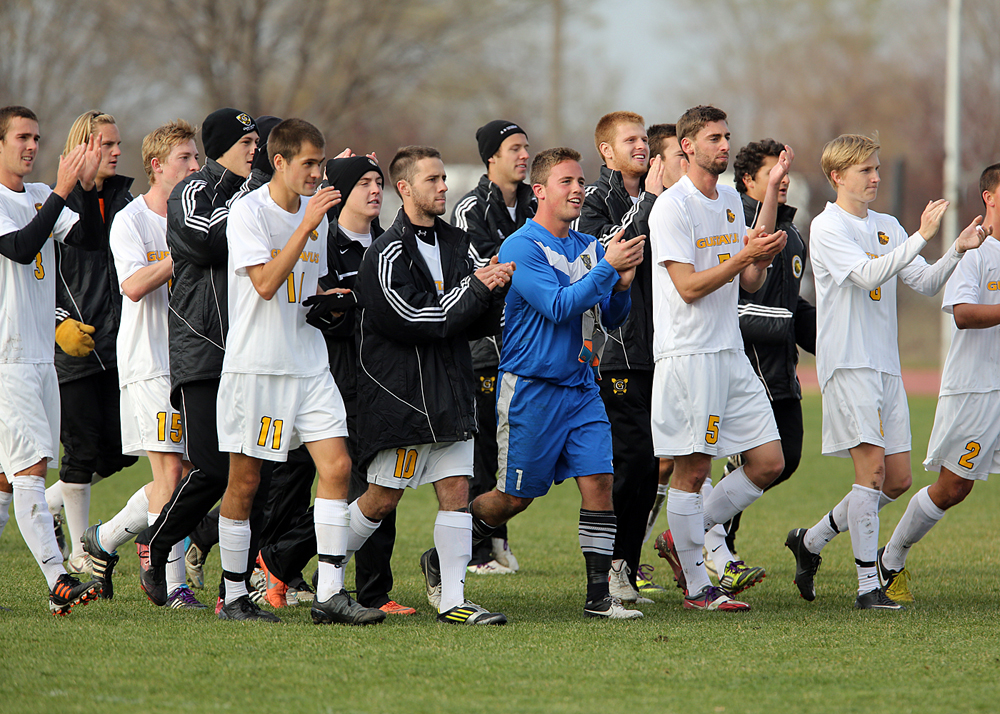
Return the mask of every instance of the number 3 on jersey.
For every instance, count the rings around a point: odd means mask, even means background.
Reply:
[[[38,280],[42,280],[45,276],[45,272],[44,268],[42,264],[42,253],[38,252],[35,258],[35,269],[33,273],[34,277]]]

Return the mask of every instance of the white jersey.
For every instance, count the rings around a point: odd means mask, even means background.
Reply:
[[[117,340],[118,369],[120,387],[136,381],[169,375],[168,338],[168,287],[166,283],[134,302],[123,294],[121,320]],[[110,247],[113,255],[120,288],[125,281],[138,271],[170,256],[166,241],[167,220],[150,209],[141,195],[132,201],[116,215],[110,230]]]
[[[652,269],[654,342],[654,358],[744,349],[738,318],[738,276],[715,291],[689,304],[683,301],[663,263],[669,261],[691,264],[697,273],[716,266],[741,250],[746,232],[742,205],[738,194],[733,187],[719,185],[717,199],[709,199],[685,176],[656,200],[649,216],[649,228],[654,265]]]
[[[227,227],[229,278],[229,330],[223,368],[223,373],[240,373],[299,376],[313,376],[329,369],[329,359],[322,333],[305,321],[308,309],[301,304],[304,299],[317,293],[318,279],[327,273],[327,244],[328,222],[323,219],[307,241],[300,257],[285,283],[270,300],[264,300],[256,291],[246,271],[248,267],[266,263],[278,255],[303,219],[309,198],[301,197],[298,213],[289,213],[275,203],[269,192],[269,185],[265,184],[234,203],[230,209]]]
[[[54,362],[55,338],[55,284],[56,274],[53,242],[49,240],[44,244],[32,263],[23,265],[0,255],[0,298],[2,302],[2,318],[0,322],[0,364],[18,363],[49,364]],[[0,236],[15,232],[27,226],[53,191],[43,183],[27,183],[23,192],[15,192],[0,183]],[[62,242],[78,219],[78,214],[63,207],[50,237]]]
[[[940,395],[949,395],[969,393],[984,393],[1000,389],[1000,326],[983,329],[958,330],[952,321],[952,340],[942,375]],[[988,238],[979,249],[968,251],[949,280],[944,292],[942,309],[951,315],[956,304],[1000,305],[1000,242],[993,238]]]

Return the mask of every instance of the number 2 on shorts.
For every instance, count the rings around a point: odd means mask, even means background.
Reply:
[[[962,456],[958,461],[959,465],[970,470],[974,468],[972,461],[974,459],[980,454],[981,446],[978,442],[970,441],[966,446],[967,453]]]

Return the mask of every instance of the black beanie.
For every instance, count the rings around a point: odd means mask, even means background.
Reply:
[[[273,175],[273,168],[268,157],[267,146],[267,140],[270,132],[277,124],[281,122],[280,118],[268,115],[262,115],[256,119],[257,130],[259,135],[256,151],[251,168],[265,173],[269,176]]]
[[[496,154],[504,140],[510,135],[520,133],[527,135],[517,124],[504,120],[494,120],[479,128],[476,133],[476,138],[478,142],[479,153],[484,163],[488,164],[488,159]]]
[[[212,112],[204,121],[202,127],[202,136],[206,157],[210,159],[216,160],[224,154],[246,134],[257,130],[257,126],[249,114],[232,108],[224,108]]]
[[[368,172],[375,171],[384,179],[384,173],[376,161],[366,156],[355,156],[347,158],[337,158],[329,160],[326,167],[326,175],[328,184],[341,192],[343,204],[359,180]]]

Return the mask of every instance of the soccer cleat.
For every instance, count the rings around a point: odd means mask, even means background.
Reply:
[[[166,607],[174,609],[207,609],[207,606],[197,600],[190,588],[186,585],[181,585],[174,590],[167,599]]]
[[[741,561],[732,561],[725,566],[722,576],[719,581],[719,587],[731,596],[735,595],[761,582],[766,576],[765,568],[747,566]]]
[[[94,579],[94,568],[89,556],[86,552],[82,554],[64,561],[67,572],[77,575],[87,576],[87,580]]]
[[[674,578],[678,588],[685,592],[687,587],[686,578],[674,545],[673,539],[670,530],[666,530],[657,537],[654,543],[654,546],[660,557],[666,559],[673,571]]]
[[[217,600],[215,608],[215,612],[216,616],[219,616],[224,605],[224,599],[221,597],[217,597]]]
[[[65,532],[64,528],[65,520],[65,516],[61,507],[58,512],[53,514],[53,528],[56,541],[64,561],[69,561],[71,554],[71,549],[65,537]]]
[[[414,615],[418,612],[414,608],[401,605],[394,601],[390,600],[390,601],[381,606],[379,609],[389,615]]]
[[[914,602],[914,598],[910,592],[908,585],[911,575],[905,567],[897,571],[893,571],[883,567],[882,558],[885,547],[878,549],[877,560],[879,581],[888,597],[896,602]]]
[[[315,599],[311,608],[311,616],[314,624],[339,624],[364,625],[381,623],[386,618],[386,612],[377,608],[367,608],[352,600],[345,590],[341,590],[322,603]]]
[[[297,577],[288,584],[288,589],[286,592],[286,601],[290,606],[293,604],[311,605],[315,598],[315,591],[307,584],[303,578]]]
[[[611,595],[609,595],[599,601],[586,603],[584,610],[584,615],[589,618],[620,619],[639,619],[644,616],[641,611],[626,609],[620,599]]]
[[[436,619],[443,623],[473,625],[502,625],[507,623],[507,617],[501,613],[493,613],[466,599],[462,604],[439,614]]]
[[[784,545],[791,551],[796,561],[796,573],[793,581],[798,588],[801,596],[808,601],[812,601],[816,598],[814,579],[822,561],[821,556],[810,552],[804,545],[804,539],[807,529],[799,528],[789,532]]]
[[[148,545],[136,543],[140,567],[139,571],[140,587],[147,597],[154,605],[161,606],[165,605],[167,600],[165,568],[161,566],[157,568],[151,564]]]
[[[855,609],[903,610],[905,609],[902,605],[893,600],[888,596],[883,588],[879,587],[856,597]]]
[[[427,597],[429,602],[436,612],[440,609],[441,589],[441,579],[440,566],[435,548],[431,548],[423,553],[420,558],[420,567],[424,577]]]
[[[111,553],[106,552],[100,544],[99,533],[100,523],[88,528],[81,537],[84,550],[90,556],[93,567],[94,579],[101,583],[102,590],[100,595],[104,599],[112,599],[114,594],[112,578],[115,566],[120,561],[117,552]]]
[[[289,603],[286,598],[286,594],[288,590],[287,584],[273,576],[265,564],[262,555],[259,553],[256,560],[259,569],[263,574],[263,584],[264,598],[268,604],[277,609],[287,607]],[[252,580],[257,591],[260,592],[261,588],[258,582],[260,578],[255,570]]]
[[[655,583],[652,579],[652,574],[656,569],[648,564],[640,564],[637,569],[636,585],[640,594],[644,592],[661,592],[666,591],[666,588]]]
[[[749,604],[731,599],[722,588],[707,585],[701,592],[693,596],[684,596],[684,608],[709,611],[720,611],[745,612],[751,609]]]
[[[614,559],[609,574],[609,588],[610,596],[619,600],[624,603],[636,603],[639,596],[638,592],[632,585],[629,579],[630,569],[626,564],[624,559]]]
[[[197,589],[204,589],[204,566],[206,559],[206,554],[192,541],[188,539],[189,543],[185,551],[185,567],[187,580],[191,587]]]
[[[513,572],[519,571],[519,563],[511,550],[507,539],[501,538],[492,538],[492,555],[497,563]]]
[[[58,616],[64,616],[69,615],[73,607],[78,604],[82,605],[99,598],[101,585],[99,581],[93,580],[83,583],[68,573],[60,575],[55,585],[51,590],[49,603],[52,614]]]
[[[496,560],[488,561],[490,562],[474,565],[469,565],[466,570],[470,573],[480,575],[502,575],[513,574],[516,572],[508,568],[501,564]]]
[[[252,602],[248,596],[241,596],[229,604],[225,604],[218,610],[218,619],[223,620],[250,621],[272,622],[276,623],[281,621],[275,615],[260,609],[257,605]]]

